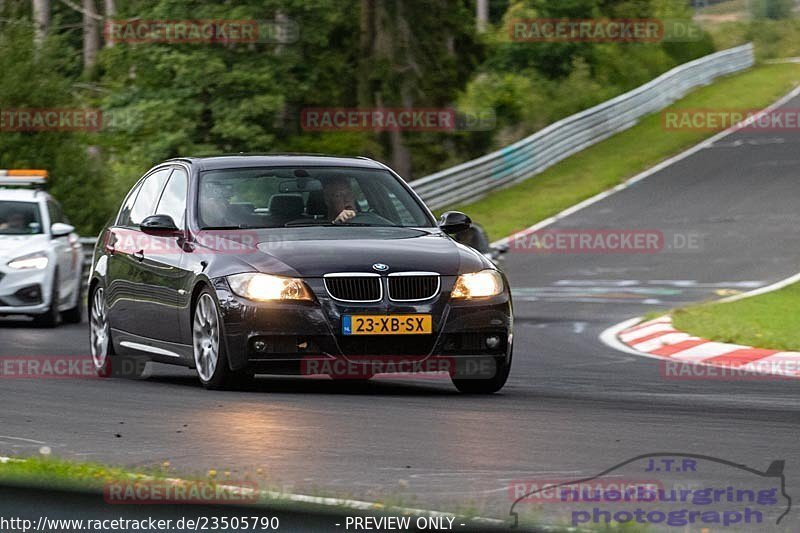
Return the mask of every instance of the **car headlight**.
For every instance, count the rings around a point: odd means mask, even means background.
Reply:
[[[13,269],[21,270],[36,269],[43,269],[47,267],[49,260],[46,254],[42,252],[38,252],[36,253],[27,255],[16,258],[8,262],[7,266]]]
[[[227,277],[230,286],[234,293],[245,298],[257,301],[302,300],[313,300],[313,295],[305,283],[300,279],[284,277],[260,273],[245,273],[232,275]]]
[[[457,279],[451,296],[455,299],[468,299],[495,296],[503,292],[504,286],[502,277],[498,271],[488,269],[475,273],[462,274]]]

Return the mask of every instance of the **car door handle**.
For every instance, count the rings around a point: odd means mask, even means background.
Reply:
[[[142,250],[138,250],[140,251],[135,252],[132,254],[133,258],[141,262],[142,261],[144,260],[144,251]]]

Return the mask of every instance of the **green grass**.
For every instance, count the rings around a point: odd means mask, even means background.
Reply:
[[[12,458],[10,462],[0,463],[0,483],[21,486],[101,493],[105,484],[117,482],[130,482],[165,479],[175,480],[178,476],[171,471],[167,462],[161,468],[133,469],[65,460],[46,456]],[[276,497],[262,495],[257,504],[266,505],[275,510],[286,510],[292,512],[329,512],[333,510],[348,515],[381,516],[396,516],[409,514],[407,508],[425,508],[422,504],[390,499],[377,503],[371,511],[355,510],[344,499],[352,496],[335,496],[327,494],[318,494],[341,500],[338,504],[297,503],[289,499],[288,495]],[[611,533],[638,533],[648,531],[646,526],[613,523],[609,525],[586,524],[584,530]],[[522,526],[536,529],[541,522],[540,513],[531,511],[523,505],[516,509]],[[482,516],[482,508],[466,505],[449,510],[460,520],[470,520]],[[223,484],[229,481],[215,471],[210,471],[206,477],[180,477],[185,480],[212,484]],[[570,524],[564,523],[551,528],[554,533],[572,531]],[[501,520],[510,520],[506,513],[496,517]]]
[[[710,5],[707,7],[699,9],[695,12],[699,15],[719,15],[740,14],[749,15],[747,8],[747,0],[729,0],[727,1]]]
[[[26,457],[24,458],[13,458],[8,462],[0,464],[0,481],[36,486],[58,487],[71,489],[94,490],[101,490],[106,483],[115,481],[128,480],[145,477],[164,477],[164,473],[155,469],[149,470],[131,470],[94,463],[86,463],[69,461],[47,457]]]
[[[163,481],[170,484],[182,481],[212,486],[230,484],[235,486],[256,487],[262,490],[255,504],[267,506],[273,509],[282,509],[299,512],[314,511],[327,512],[334,510],[351,514],[362,514],[366,511],[354,509],[347,500],[363,500],[362,496],[351,494],[333,494],[327,491],[314,490],[304,491],[305,495],[332,499],[331,503],[297,502],[279,488],[269,486],[263,475],[246,475],[241,479],[230,480],[230,472],[209,471],[203,475],[182,475],[172,470],[168,462],[159,467],[131,469],[94,463],[79,462],[47,456],[31,456],[27,457],[12,457],[9,461],[0,463],[0,483],[17,486],[96,493],[102,493],[105,486],[111,483],[143,483]],[[424,508],[424,504],[399,496],[388,496],[375,503],[370,515],[406,513],[408,508]],[[479,517],[479,508],[465,505],[449,510],[458,517],[467,520]]]
[[[800,329],[797,325],[797,318],[800,314],[800,284],[794,284],[780,290],[729,303],[708,303],[677,310],[672,313],[675,326],[679,329],[700,337],[713,340],[763,348],[790,351],[800,350]]]
[[[761,60],[800,56],[800,18],[790,18],[778,20],[749,20],[718,22],[703,22],[702,26],[710,33],[717,49],[723,49],[728,48],[752,41],[756,49],[756,59]]]
[[[660,112],[642,119],[637,125],[573,156],[520,184],[494,193],[474,203],[453,206],[449,208],[465,212],[486,229],[492,239],[501,238],[551,216],[579,202],[610,188],[669,157],[709,137],[712,133],[701,131],[666,131],[662,129]],[[727,77],[693,92],[668,109],[695,108],[755,109],[765,107],[787,93],[800,82],[800,66],[793,64],[761,65],[742,73]]]

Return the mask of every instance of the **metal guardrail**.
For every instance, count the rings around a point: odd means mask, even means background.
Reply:
[[[530,136],[502,149],[411,182],[413,188],[433,210],[457,203],[477,200],[492,191],[510,186],[532,177],[573,154],[634,125],[641,117],[663,109],[695,88],[709,83],[717,77],[746,69],[754,64],[754,49],[752,44],[748,44],[712,54],[679,66],[629,92],[552,124]],[[90,266],[95,238],[83,236],[80,240],[84,248],[86,266]]]
[[[97,241],[97,237],[80,237],[79,241],[82,247],[83,255],[83,269],[84,277],[87,277],[88,281],[88,273],[91,267],[93,253],[94,247]]]
[[[553,123],[532,135],[497,151],[416,180],[410,184],[432,210],[460,203],[475,201],[495,190],[505,188],[530,178],[568,157],[614,134],[633,126],[641,117],[663,109],[695,88],[709,83],[717,77],[746,69],[754,64],[753,44],[748,44],[709,55],[679,66],[635,89],[596,106]]]

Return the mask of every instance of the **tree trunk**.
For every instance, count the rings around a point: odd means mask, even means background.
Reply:
[[[49,30],[50,20],[50,4],[49,0],[33,0],[33,14],[35,26],[35,38],[37,43],[41,43],[45,38]]]
[[[476,7],[476,22],[478,31],[481,33],[485,31],[488,25],[489,17],[489,7],[488,0],[477,0]]]
[[[360,21],[360,37],[359,46],[360,50],[358,66],[357,94],[358,102],[358,106],[366,108],[372,106],[374,101],[374,96],[370,76],[371,72],[372,60],[374,53],[373,47],[375,39],[375,26],[374,22],[375,10],[374,0],[361,0]]]
[[[104,0],[104,11],[106,20],[105,23],[106,24],[110,23],[116,15],[116,9],[115,0]],[[114,43],[110,38],[104,43],[107,48],[113,47]],[[104,30],[105,32],[105,25]]]
[[[98,28],[98,17],[95,0],[83,0],[82,4],[83,8],[83,51],[84,71],[88,71],[92,69],[96,62],[96,57],[100,47],[100,42]]]

